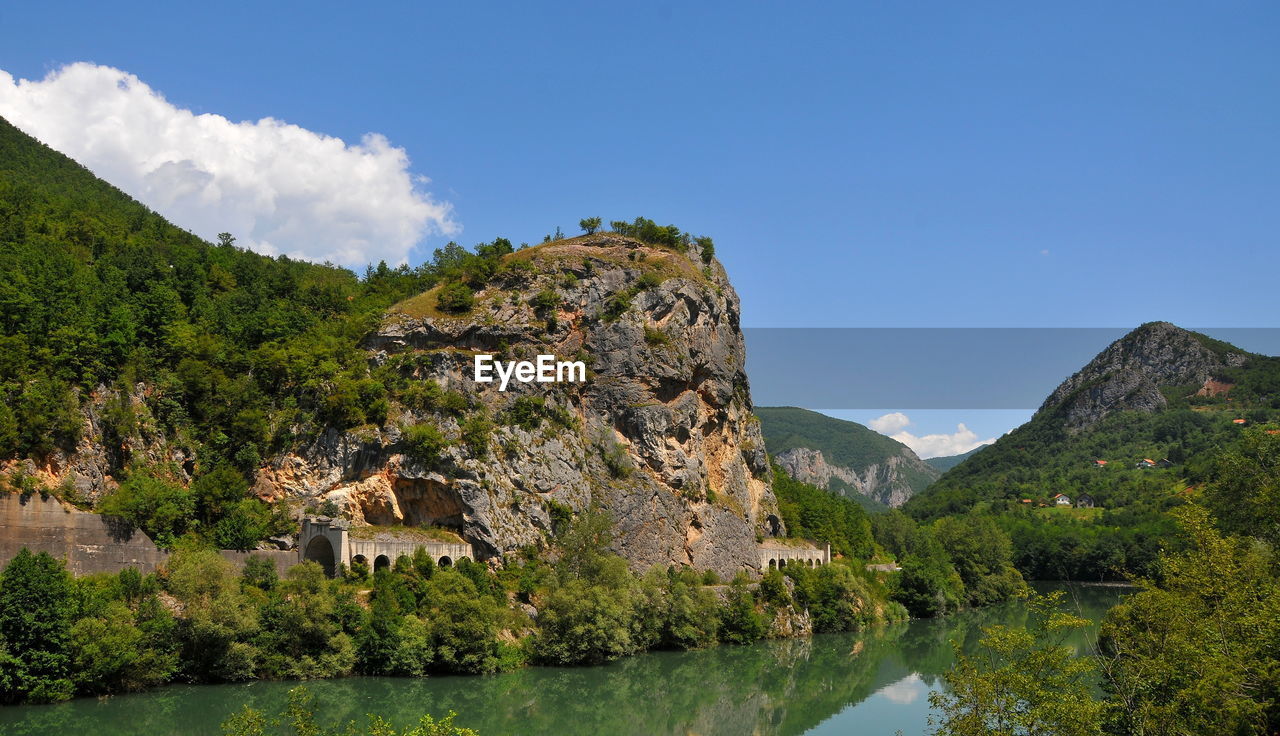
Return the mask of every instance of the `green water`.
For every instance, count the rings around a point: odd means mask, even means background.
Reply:
[[[1018,624],[1026,619],[1022,606],[1010,604],[940,620],[918,621],[863,633],[822,635],[808,640],[773,641],[750,646],[723,646],[696,652],[656,652],[595,668],[530,668],[512,673],[481,677],[440,677],[421,679],[355,678],[307,683],[319,700],[321,721],[364,719],[364,713],[378,713],[403,727],[416,721],[420,713],[458,712],[457,724],[475,728],[484,736],[511,734],[571,736],[605,734],[894,734],[898,729],[909,735],[926,733],[929,691],[941,687],[940,676],[952,663],[951,640],[970,648],[980,635],[979,628],[997,623]],[[0,735],[218,734],[221,721],[245,704],[277,714],[294,682],[256,682],[232,685],[172,686],[151,692],[100,699],[81,699],[57,705],[0,708]],[[1069,597],[1082,616],[1096,623],[1125,591],[1114,588],[1069,586]],[[1096,626],[1071,642],[1082,651],[1092,642]]]

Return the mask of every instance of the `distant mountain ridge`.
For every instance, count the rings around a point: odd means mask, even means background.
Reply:
[[[982,445],[964,453],[948,456],[942,456],[924,459],[924,462],[942,473],[958,465],[988,445]]]
[[[756,407],[755,412],[761,423],[767,449],[788,474],[797,479],[850,498],[865,497],[885,506],[898,507],[933,482],[941,473],[922,460],[906,445],[857,423],[838,419],[816,412],[794,407]]]
[[[922,517],[962,511],[981,501],[1017,503],[1026,498],[1034,502],[1057,493],[1087,492],[1105,508],[1142,504],[1157,508],[1186,471],[1224,442],[1232,442],[1241,427],[1280,419],[1280,358],[1253,354],[1219,340],[1162,321],[1142,325],[1107,347],[1051,393],[1030,421],[946,471],[931,488],[908,505]],[[1154,460],[1155,468],[1138,468],[1139,461]]]

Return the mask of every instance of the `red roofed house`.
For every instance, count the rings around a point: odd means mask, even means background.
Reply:
[[[1072,503],[1070,498],[1064,494],[1058,493],[1051,498],[1057,506],[1063,506],[1070,507]]]
[[[1233,424],[1242,425],[1246,423],[1246,420],[1242,418],[1238,418],[1233,420]]]
[[[1144,458],[1136,464],[1136,467],[1143,468],[1147,468],[1156,467],[1156,462],[1150,459]]]
[[[1106,460],[1097,459],[1093,461],[1094,467],[1103,467],[1107,465],[1108,461]]]

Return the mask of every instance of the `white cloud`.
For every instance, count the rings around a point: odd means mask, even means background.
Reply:
[[[928,693],[928,687],[917,673],[913,673],[896,682],[881,688],[876,694],[881,696],[893,703],[901,705],[911,704],[919,700]]]
[[[339,139],[270,118],[236,123],[216,114],[197,114],[172,104],[132,74],[110,67],[78,62],[55,70],[39,81],[17,80],[0,69],[0,114],[22,130],[71,157],[184,228],[208,240],[226,230],[237,236],[239,244],[257,251],[359,267],[383,259],[395,265],[406,261],[411,248],[429,234],[457,232],[449,204],[437,201],[420,188],[427,180],[410,172],[408,155],[379,134],[366,134],[358,144],[348,145]]]
[[[871,429],[883,434],[892,434],[903,429],[911,423],[909,418],[904,414],[900,412],[893,412],[874,419],[867,423]]]
[[[894,412],[881,416],[867,423],[870,428],[888,436],[908,446],[921,458],[939,457],[962,454],[980,446],[994,442],[995,438],[981,439],[963,423],[957,424],[957,432],[950,434],[930,434],[918,436],[904,430],[911,424],[910,418],[902,412]]]

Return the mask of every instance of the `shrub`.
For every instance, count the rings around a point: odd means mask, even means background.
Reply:
[[[443,434],[433,423],[421,423],[405,428],[403,436],[404,454],[414,461],[427,466],[433,465],[439,461],[441,454],[448,444],[447,440]]]
[[[714,257],[715,251],[714,244],[711,237],[703,236],[696,239],[695,242],[699,246],[701,259],[705,264],[710,264]]]
[[[607,302],[601,316],[607,322],[611,322],[616,320],[628,311],[632,306],[630,293],[625,292],[617,292]]]
[[[670,344],[670,339],[665,333],[660,330],[646,326],[644,329],[644,334],[645,342],[651,346],[663,346]]]
[[[457,314],[468,312],[474,307],[474,295],[471,289],[465,284],[459,282],[455,282],[442,286],[436,297],[437,308],[443,312]]]
[[[631,634],[633,615],[630,597],[601,585],[592,585],[582,580],[572,580],[549,595],[539,614],[539,633],[534,641],[535,656],[543,663],[557,665],[601,664],[632,653],[636,650]]]
[[[647,290],[659,286],[662,281],[656,274],[649,272],[645,272],[636,280],[635,288],[640,291]]]
[[[552,309],[560,305],[561,301],[560,295],[552,289],[544,289],[530,299],[529,303],[536,310]]]
[[[487,456],[489,442],[494,426],[487,413],[482,410],[468,417],[461,426],[461,437],[462,441],[476,457],[481,458]]]
[[[69,678],[69,647],[71,643],[72,581],[63,564],[46,553],[33,554],[24,547],[5,568],[0,577],[0,640],[5,644],[0,650],[0,698],[5,702],[52,702],[69,698],[72,694],[72,684]]]
[[[579,221],[580,228],[588,235],[593,234],[598,231],[602,224],[602,219],[599,217],[589,217]]]
[[[158,546],[165,549],[171,548],[176,539],[185,532],[195,509],[194,499],[188,491],[158,478],[142,475],[138,475],[129,479],[101,499],[99,507],[100,513],[118,518],[147,533]]]

